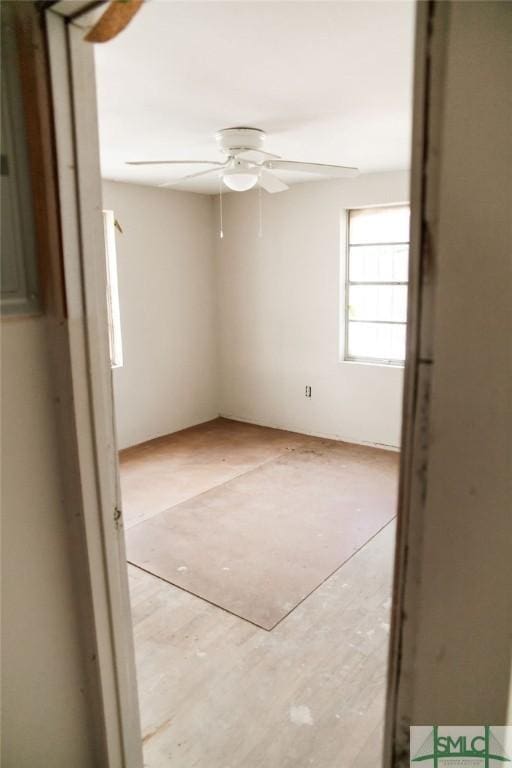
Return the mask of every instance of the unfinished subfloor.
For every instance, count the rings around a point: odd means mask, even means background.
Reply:
[[[316,484],[316,496],[325,499],[332,481],[332,496],[341,499],[339,481],[334,482],[332,472],[337,461],[351,491],[364,487],[372,508],[368,510],[348,494],[361,516],[376,515],[375,506],[383,507],[377,528],[365,530],[364,541],[354,539],[353,552],[344,552],[336,569],[330,561],[327,576],[267,630],[174,584],[129,564],[145,762],[147,768],[264,768],[307,768],[373,768],[379,760],[383,716],[394,534],[388,510],[394,508],[398,462],[395,454],[220,419],[123,451],[120,460],[125,520],[131,531],[165,513],[165,520],[189,514],[198,523],[197,498],[214,494],[215,504],[206,507],[214,514],[222,507],[223,488],[228,502],[235,492],[246,507],[247,498],[240,495],[240,482],[267,507],[274,501],[280,509],[287,501],[277,486],[291,451],[294,482]],[[292,509],[297,508],[296,525],[300,527],[305,508],[291,495]],[[361,464],[366,465],[365,484],[353,483],[349,475],[361,473]],[[314,457],[314,471],[309,463],[296,464],[304,456]],[[261,590],[272,595],[272,584],[263,580]],[[227,526],[227,551],[234,532]],[[328,471],[318,471],[324,456]],[[236,515],[239,507],[231,505],[230,515]],[[291,482],[284,472],[282,483]]]

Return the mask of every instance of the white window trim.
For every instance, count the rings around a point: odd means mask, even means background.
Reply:
[[[345,225],[345,269],[343,315],[344,338],[343,345],[343,356],[341,362],[352,364],[372,365],[397,368],[403,368],[405,364],[405,359],[363,357],[349,355],[349,286],[358,283],[350,281],[350,212],[354,210],[363,210],[373,208],[390,208],[402,206],[410,206],[410,202],[401,202],[399,203],[390,203],[374,205],[356,206],[346,209],[345,214],[346,218]],[[379,282],[378,285],[409,285],[409,282],[398,281],[396,282]],[[386,245],[400,245],[407,244],[410,248],[410,237],[407,242],[393,243],[386,243]],[[404,325],[407,329],[407,321],[403,322],[398,322],[395,324]],[[380,321],[390,325],[391,321]],[[378,243],[371,243],[371,245],[378,245]],[[371,321],[377,323],[379,321]]]

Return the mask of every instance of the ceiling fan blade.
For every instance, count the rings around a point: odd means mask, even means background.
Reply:
[[[153,160],[149,161],[126,161],[126,165],[134,165],[139,166],[144,165],[175,164],[179,164],[190,165],[195,164],[224,166],[226,164],[225,162],[205,160]]]
[[[357,176],[359,172],[358,168],[326,164],[322,163],[312,163],[293,161],[277,160],[275,161],[269,161],[265,163],[265,167],[271,170],[281,170],[315,174],[324,176],[330,178],[351,178]]]
[[[107,42],[114,38],[126,27],[142,5],[143,0],[124,0],[121,2],[113,0],[98,21],[87,34],[84,39],[88,42],[97,43],[102,43]]]
[[[267,158],[280,159],[281,156],[267,152],[263,150],[253,149],[244,150],[239,153],[235,155],[237,159],[245,160],[251,162],[259,163],[263,162]]]
[[[269,193],[275,193],[287,190],[289,189],[288,185],[281,181],[277,176],[265,169],[261,169],[259,173],[259,185]]]
[[[217,167],[185,176],[175,180],[158,185],[161,187],[167,187],[176,185],[194,178],[201,177],[210,174],[214,173],[218,173],[221,169]],[[219,164],[223,166],[228,164],[227,163],[223,164]]]

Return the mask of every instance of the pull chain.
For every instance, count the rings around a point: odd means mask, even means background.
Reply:
[[[222,188],[222,179],[223,178],[219,177],[219,187],[220,209],[220,226],[219,235],[220,239],[224,239],[223,224],[223,211]]]
[[[262,190],[261,186],[258,187],[259,209],[259,220],[258,237],[261,238],[263,237],[262,216]]]

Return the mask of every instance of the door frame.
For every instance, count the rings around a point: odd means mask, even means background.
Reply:
[[[97,4],[84,0],[61,0],[44,6],[53,105],[65,292],[68,310],[68,326],[74,421],[69,427],[77,448],[85,539],[98,657],[102,720],[110,768],[142,768],[142,745],[135,671],[134,652],[119,485],[111,371],[109,357],[100,170],[93,46],[82,39],[98,13]],[[403,612],[404,600],[410,600],[414,589],[405,594],[405,584],[411,585],[415,576],[408,571],[407,553],[416,547],[421,530],[421,519],[412,525],[407,512],[413,496],[421,493],[421,471],[427,450],[423,441],[427,415],[423,409],[423,395],[428,390],[430,373],[428,360],[429,326],[432,301],[425,270],[425,166],[427,161],[428,81],[431,71],[430,29],[432,9],[443,4],[436,0],[417,2],[412,180],[410,281],[400,475],[400,494],[386,712],[386,739],[383,765],[388,768],[396,765],[397,746],[405,744],[399,721],[407,721],[407,702],[400,702],[400,717],[397,702],[402,672],[401,657],[404,642],[413,642],[411,623],[404,628]]]
[[[106,765],[110,768],[142,768],[142,746],[123,526],[120,498],[117,450],[113,406],[112,375],[110,366],[101,182],[93,46],[83,40],[84,32],[97,17],[98,10],[91,11],[91,3],[72,1],[44,5],[42,12],[45,32],[51,94],[62,261],[68,352],[70,398],[73,419],[61,426],[60,434],[69,429],[68,445],[73,446],[78,471],[74,491],[80,502],[89,595],[95,644],[96,687],[95,718],[99,719]]]

